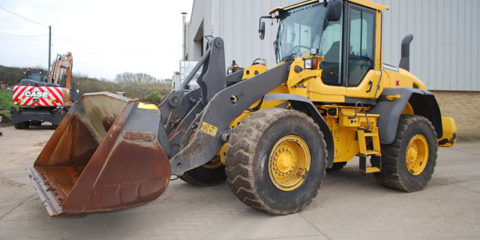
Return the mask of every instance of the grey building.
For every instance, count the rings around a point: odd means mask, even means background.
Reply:
[[[393,65],[398,65],[400,58],[400,45],[402,38],[408,34],[414,34],[414,40],[411,46],[411,72],[420,78],[430,90],[435,90],[444,114],[453,116],[457,121],[460,131],[468,135],[473,132],[479,136],[480,109],[471,109],[472,106],[458,105],[451,103],[455,99],[469,98],[476,105],[480,105],[480,79],[478,78],[480,66],[479,58],[480,54],[480,13],[480,0],[373,0],[378,3],[388,5],[390,9],[383,12],[383,44],[384,62]],[[190,22],[186,24],[186,33],[185,60],[198,60],[201,56],[206,43],[204,37],[209,35],[222,37],[225,42],[226,63],[230,64],[233,59],[241,66],[249,66],[254,59],[259,57],[267,59],[267,67],[272,67],[275,63],[273,43],[275,39],[278,26],[276,22],[266,21],[266,36],[263,41],[258,38],[258,20],[260,16],[267,15],[270,10],[276,7],[289,5],[300,2],[300,0],[195,0],[193,6]],[[471,117],[478,123],[469,128],[462,128],[462,120],[471,121]],[[474,111],[478,115],[461,117],[467,112],[455,112],[459,108]]]

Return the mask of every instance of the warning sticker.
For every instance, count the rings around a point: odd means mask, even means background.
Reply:
[[[204,133],[214,137],[216,136],[218,128],[215,126],[206,122],[202,122],[201,129],[202,133],[203,131]]]
[[[156,106],[153,104],[146,104],[141,102],[138,104],[138,108],[141,109],[154,110],[158,110],[157,106]]]

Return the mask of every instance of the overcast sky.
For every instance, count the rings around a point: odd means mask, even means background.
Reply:
[[[52,25],[52,62],[57,53],[72,52],[74,60],[74,73],[80,73],[92,77],[114,79],[115,75],[124,72],[140,72],[149,74],[160,79],[171,78],[174,71],[178,71],[179,62],[182,54],[182,21],[181,12],[191,12],[193,0],[158,1],[152,0],[68,0],[0,0],[0,65],[8,66],[27,67],[39,66],[47,68],[48,60],[48,25]],[[8,10],[38,23],[32,23],[4,10]]]

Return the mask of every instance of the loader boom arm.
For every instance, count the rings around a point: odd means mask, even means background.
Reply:
[[[181,85],[185,87],[202,65],[202,72],[197,80],[200,89],[185,94],[183,90],[172,91],[159,107],[162,116],[159,129],[158,140],[169,157],[171,162],[172,174],[181,175],[187,171],[207,163],[217,154],[222,146],[227,140],[230,133],[229,123],[251,105],[270,91],[287,80],[290,64],[285,64],[246,80],[240,81],[242,77],[242,71],[225,77],[225,63],[223,42],[221,38],[210,39],[207,45],[207,51],[194,69]],[[227,88],[227,82],[235,83]],[[164,137],[168,136],[168,142]]]

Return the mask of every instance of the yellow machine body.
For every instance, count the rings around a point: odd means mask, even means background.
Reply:
[[[318,111],[327,112],[331,109],[336,109],[337,114],[332,116],[327,114],[325,119],[329,127],[332,132],[335,144],[335,155],[334,162],[346,162],[361,154],[364,155],[370,155],[381,156],[381,152],[377,122],[379,114],[365,114],[369,109],[360,109],[355,117],[355,107],[338,105],[344,103],[346,97],[369,98],[373,98],[374,91],[365,94],[369,80],[373,82],[374,87],[382,75],[382,81],[378,92],[390,88],[417,88],[425,91],[426,87],[422,81],[406,70],[399,69],[399,72],[390,71],[383,68],[378,70],[370,70],[366,75],[359,86],[350,88],[346,87],[332,86],[324,84],[321,79],[323,69],[305,70],[300,73],[296,73],[293,69],[297,66],[304,66],[304,60],[298,57],[292,64],[288,81],[267,94],[273,94],[284,93],[297,95],[309,98],[313,102],[319,102],[336,103],[332,105],[317,104]],[[456,134],[456,126],[454,120],[448,117],[442,117],[443,129],[444,134],[442,138],[438,140],[440,147],[449,147],[454,145]],[[266,66],[260,65],[253,65],[244,70],[243,80],[256,76],[252,72],[257,71],[257,74],[267,71]],[[261,109],[276,107],[286,102],[284,101],[263,101],[259,100],[250,108],[259,107]],[[368,128],[369,136],[375,143],[373,149],[367,150],[365,139],[358,136],[364,136],[359,128]],[[233,128],[249,115],[252,111],[246,111],[231,122],[230,127]],[[415,114],[411,105],[408,102],[402,114]],[[225,153],[228,143],[226,143],[219,153],[224,164],[225,162]],[[398,95],[387,96],[388,99],[394,100],[403,96]],[[303,84],[305,87],[298,87]],[[377,98],[381,95],[377,93]]]
[[[382,11],[388,9],[388,6],[383,5],[364,0],[348,0],[352,2],[376,10],[375,23],[375,60],[374,67],[366,73],[358,86],[351,87],[326,85],[321,78],[323,69],[319,67],[324,58],[303,53],[303,58],[295,58],[291,65],[287,81],[267,94],[274,94],[283,93],[297,95],[310,99],[322,113],[326,113],[331,109],[336,109],[336,115],[325,114],[324,118],[332,132],[335,145],[335,155],[334,162],[346,162],[360,155],[368,155],[381,156],[380,142],[377,121],[380,116],[376,114],[366,114],[368,108],[358,108],[351,106],[345,106],[346,98],[377,99],[385,89],[408,88],[423,90],[427,89],[424,83],[409,71],[399,68],[384,66],[383,61],[381,36],[382,22]],[[443,135],[438,141],[439,147],[449,147],[454,145],[456,136],[456,128],[455,121],[448,117],[442,117]],[[244,69],[243,80],[248,79],[266,71],[267,67],[263,65],[253,65]],[[250,107],[264,109],[276,107],[287,101],[263,101],[259,100]],[[306,59],[317,58],[318,63],[316,69],[305,69],[299,73],[295,72],[296,67],[304,68]],[[318,1],[313,0],[304,2],[284,8],[276,8],[270,11],[270,15],[278,11],[295,9]],[[230,127],[233,128],[249,115],[252,111],[245,111],[230,123]],[[415,114],[411,104],[407,103],[402,113],[411,115]],[[364,137],[371,138],[375,145],[369,151]],[[225,153],[228,141],[219,153],[224,164],[225,162]],[[386,98],[392,101],[403,97],[400,95],[390,95]],[[277,66],[286,63],[281,61]],[[364,131],[368,132],[366,137]]]

